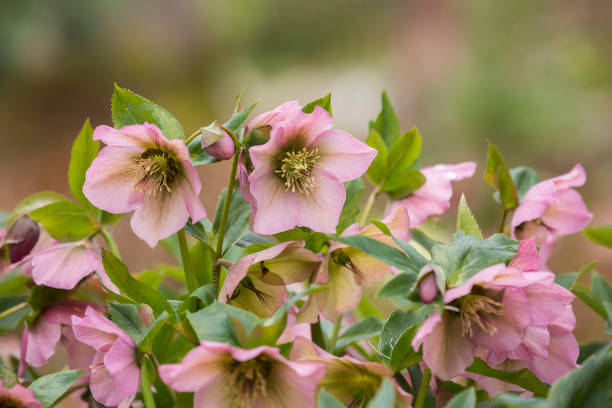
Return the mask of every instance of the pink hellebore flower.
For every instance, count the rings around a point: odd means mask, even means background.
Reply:
[[[116,325],[93,308],[88,307],[83,318],[76,316],[72,317],[74,335],[79,341],[88,345],[96,351],[90,366],[91,372],[90,389],[95,400],[107,406],[119,406],[123,408],[129,407],[139,389],[141,371],[136,362],[136,350],[134,341]]]
[[[544,262],[549,256],[556,237],[575,233],[583,229],[592,220],[592,215],[587,209],[581,196],[572,188],[582,186],[586,181],[586,175],[581,165],[577,164],[571,171],[563,175],[537,183],[529,189],[514,212],[511,224],[513,237],[520,239],[525,239],[532,236],[536,236],[540,247],[540,256]]]
[[[123,213],[135,211],[131,221],[133,232],[153,248],[160,239],[168,237],[182,228],[190,217],[194,223],[207,215],[198,197],[202,185],[191,162],[187,148],[182,140],[167,140],[156,125],[146,123],[142,125],[130,125],[117,130],[107,126],[97,126],[93,136],[94,140],[102,140],[107,146],[102,149],[86,173],[86,178],[83,188],[83,193],[95,206],[112,213]]]
[[[321,257],[302,247],[304,242],[288,241],[246,256],[240,259],[230,268],[219,295],[219,300],[250,311],[261,317],[269,317],[287,300],[288,296],[285,285],[302,282],[314,274],[321,262]]]
[[[42,408],[43,404],[36,399],[32,391],[18,384],[15,385],[11,388],[5,388],[1,380],[0,383],[0,407],[31,408]]]
[[[356,308],[362,296],[362,286],[373,285],[391,270],[391,266],[359,250],[334,241],[329,248],[313,282],[321,284],[329,283],[330,287],[317,292],[311,295],[303,307],[298,318],[298,322],[315,322],[321,312],[328,320],[335,321],[340,313],[344,313]],[[403,240],[409,240],[410,218],[405,208],[399,208],[382,221],[386,224],[393,236]],[[343,232],[342,236],[361,234],[383,242],[389,245],[396,246],[392,239],[384,234],[375,226],[371,225],[360,228],[354,223]]]
[[[368,361],[361,361],[349,356],[337,357],[321,349],[304,337],[298,337],[293,344],[290,355],[290,359],[295,361],[324,364],[326,371],[325,376],[317,385],[330,393],[346,406],[351,407],[365,407],[376,394],[380,387],[383,380],[387,379],[395,383],[396,397],[395,408],[407,408],[411,406],[412,396],[401,389],[399,385],[392,380],[393,375],[390,369],[382,364]]]
[[[88,302],[73,300],[63,300],[45,309],[31,327],[25,327],[22,339],[20,366],[19,371],[21,375],[25,370],[25,364],[35,367],[42,367],[54,353],[60,340],[67,347],[69,366],[73,369],[87,369],[93,355],[90,348],[82,345],[75,339],[72,329],[72,316],[84,317],[86,308],[90,307],[98,308],[98,306]]]
[[[461,374],[471,364],[478,346],[487,352],[503,357],[512,355],[519,347],[529,340],[530,331],[536,327],[546,327],[554,322],[564,312],[574,297],[569,291],[554,283],[554,275],[547,272],[539,272],[521,271],[511,264],[507,267],[503,262],[484,269],[457,286],[446,291],[444,295],[445,309],[440,316],[436,310],[423,324],[412,341],[412,346],[417,351],[422,344],[424,361],[436,376],[443,380],[448,380]],[[549,347],[548,339],[538,338],[529,347],[540,351]]]
[[[287,361],[276,348],[265,346],[249,349],[242,349],[223,343],[203,341],[200,346],[190,351],[180,364],[160,365],[159,374],[163,382],[179,392],[195,392],[193,407],[235,408],[240,407],[275,408],[316,407],[315,394],[317,384],[326,372],[321,364],[310,364]]]
[[[332,118],[326,110],[317,105],[312,113],[304,113],[295,102],[283,105],[285,110],[266,113],[263,120],[255,118],[266,126],[270,126],[270,138],[266,143],[252,147],[248,151],[248,159],[254,170],[247,177],[241,176],[245,198],[254,205],[254,232],[262,234],[273,234],[300,226],[308,227],[315,231],[334,234],[345,199],[344,182],[360,177],[367,169],[377,152],[349,134],[332,128],[333,124]],[[245,165],[241,172],[249,168]]]
[[[411,227],[416,227],[422,224],[429,216],[443,214],[450,206],[450,200],[453,193],[451,182],[460,180],[471,177],[474,173],[476,168],[476,163],[472,162],[465,162],[454,165],[446,164],[440,164],[430,167],[421,168],[421,171],[426,179],[426,183],[406,198],[392,202],[390,207],[392,212],[399,207],[403,207],[407,209],[410,215],[411,223]]]

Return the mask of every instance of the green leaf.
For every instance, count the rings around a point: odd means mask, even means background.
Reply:
[[[390,174],[382,187],[382,191],[386,192],[393,200],[398,200],[406,197],[426,183],[426,178],[419,170],[413,169],[398,169]]]
[[[378,298],[393,298],[398,297],[402,298],[407,296],[414,287],[416,280],[416,274],[403,272],[402,273],[396,274],[386,282],[380,290],[377,295]]]
[[[415,324],[404,331],[393,346],[390,363],[393,373],[397,373],[404,369],[417,363],[422,360],[422,354],[419,352],[414,350],[411,343],[418,329],[419,325]]]
[[[23,275],[20,268],[16,268],[7,274],[0,277],[0,296],[9,295],[15,295],[23,293],[27,289],[27,285],[32,279]]]
[[[195,166],[199,166],[219,162],[217,161],[221,161],[208,153],[202,148],[202,144],[201,135],[199,135],[192,140],[187,145],[191,160],[191,163]]]
[[[332,395],[327,392],[324,388],[320,388],[317,393],[317,408],[344,408],[344,405],[339,401]]]
[[[315,253],[319,253],[323,251],[323,249],[326,245],[329,239],[329,235],[319,232],[314,232],[309,234],[305,241],[304,247],[309,250]]]
[[[353,236],[333,238],[337,241],[341,242],[358,249],[373,257],[402,270],[406,271],[419,272],[413,261],[409,258],[401,251],[389,245],[371,238],[361,235],[353,235]]]
[[[490,401],[513,408],[522,407],[545,408],[556,408],[543,398],[531,397],[526,397],[515,394],[516,393],[507,392],[498,395]],[[500,405],[494,405],[491,407],[497,407]],[[480,407],[481,404],[477,405]]]
[[[132,304],[116,304],[108,302],[107,304],[111,315],[111,320],[121,329],[133,339],[137,344],[143,335],[145,328],[138,311],[138,305]]]
[[[346,198],[336,229],[337,234],[341,234],[348,226],[355,222],[356,218],[359,213],[359,203],[363,193],[364,188],[363,181],[359,178],[345,184]]]
[[[468,205],[464,195],[462,194],[458,207],[457,224],[456,232],[463,231],[465,234],[474,236],[482,240],[484,238],[476,220],[473,215]]]
[[[256,102],[248,107],[239,111],[232,116],[223,126],[228,129],[236,133],[238,130],[246,121],[251,112],[257,104]]]
[[[598,264],[599,260],[595,260],[582,267],[578,273],[574,272],[570,272],[556,275],[555,279],[555,283],[556,283],[571,291],[573,290],[576,283],[581,277],[585,275],[589,272]]]
[[[104,269],[113,283],[127,296],[138,303],[146,304],[150,306],[156,316],[160,314],[166,310],[170,316],[174,316],[174,311],[172,307],[160,292],[136,280],[130,275],[126,266],[116,257],[109,252],[103,249],[102,252],[102,258]]]
[[[612,247],[612,225],[601,225],[601,226],[585,228],[584,232],[590,241],[605,246]]]
[[[415,127],[410,131],[405,133],[394,141],[389,150],[388,157],[388,170],[391,174],[396,171],[410,167],[417,160],[420,155],[422,146],[422,138],[417,128]]]
[[[184,132],[181,125],[168,111],[145,98],[127,89],[122,88],[115,84],[112,100],[112,116],[115,128],[119,129],[126,125],[142,124],[146,122],[157,125],[164,136],[168,139],[184,139]]]
[[[502,234],[496,234],[490,237],[485,240],[481,240],[473,236],[462,233],[454,234],[451,243],[447,245],[435,245],[432,250],[432,257],[433,263],[440,265],[446,273],[447,280],[450,286],[455,286],[460,284],[486,267],[503,262],[507,263],[516,255],[518,242],[513,240]]]
[[[85,181],[85,174],[92,162],[97,157],[100,142],[93,140],[93,130],[88,119],[87,119],[73,144],[71,152],[68,174],[68,180],[71,193],[75,199],[85,206],[92,206],[82,192],[82,188]]]
[[[536,396],[546,396],[548,391],[548,386],[542,382],[530,371],[526,368],[514,371],[505,371],[494,369],[488,366],[487,363],[478,357],[475,357],[473,364],[466,369],[467,372],[478,374],[497,379],[508,383],[517,385],[525,389],[525,390],[533,392]]]
[[[581,367],[558,380],[553,384],[548,395],[548,401],[556,408],[606,407],[609,407],[612,400],[612,354],[608,353],[587,359]]]
[[[503,158],[497,147],[493,144],[489,143],[487,162],[487,167],[484,176],[485,181],[500,191],[502,205],[505,210],[513,209],[517,207],[519,202],[517,190],[509,171]]]
[[[26,317],[32,310],[30,306],[27,306],[12,313],[5,317],[0,319],[0,330],[10,330],[15,328],[21,323],[22,319]],[[23,296],[0,296],[0,312],[6,311],[26,301],[26,298]]]
[[[384,324],[379,319],[373,316],[369,316],[364,319],[357,322],[346,329],[342,333],[338,338],[336,344],[336,349],[341,350],[354,342],[366,339],[379,335]]]
[[[99,219],[101,224],[106,225],[111,225],[116,223],[123,215],[122,213],[116,214],[111,213],[101,210]]]
[[[315,106],[319,106],[326,110],[332,116],[331,99],[331,93],[329,93],[323,97],[309,103],[303,107],[302,111],[305,113],[310,113],[314,112]]]
[[[605,333],[612,335],[612,287],[602,276],[595,272],[592,277],[591,289],[599,298],[602,306],[605,311],[607,316],[605,328]]]
[[[536,170],[524,166],[520,166],[510,169],[510,174],[513,181],[517,189],[518,195],[521,200],[532,186],[538,183],[539,179]]]
[[[46,375],[38,378],[28,387],[34,394],[37,400],[42,403],[44,408],[51,407],[72,385],[84,372],[83,370],[70,370]]]
[[[250,312],[216,301],[209,306],[197,312],[187,314],[188,319],[198,337],[199,340],[205,340],[229,343],[235,346],[242,346],[238,338],[238,335],[230,318],[233,318],[243,325],[248,334],[261,319]]]
[[[137,342],[137,344],[141,350],[149,350],[154,337],[162,327],[162,323],[167,320],[169,316],[165,310],[147,327],[143,331],[140,337]]]
[[[601,355],[605,354],[609,351],[612,346],[612,340],[607,342],[593,342],[581,345],[580,348],[580,353],[576,363],[582,364],[590,357],[594,355]]]
[[[377,150],[378,152],[367,171],[367,174],[374,185],[381,185],[387,177],[388,173],[387,163],[388,159],[388,150],[383,139],[375,129],[371,129],[368,137],[366,140],[367,145]]]
[[[11,388],[16,384],[18,383],[18,379],[16,374],[11,370],[5,366],[1,363],[0,364],[0,382],[5,389]]]
[[[58,201],[69,201],[66,197],[58,193],[51,191],[43,191],[34,194],[21,201],[15,208],[7,221],[8,225],[19,216],[27,214],[37,209]]]
[[[381,353],[389,359],[392,357],[392,352],[395,345],[405,332],[423,322],[427,316],[432,310],[432,306],[425,306],[417,310],[397,310],[393,311],[384,325],[381,333],[378,347]]]
[[[575,283],[573,288],[572,293],[578,297],[593,310],[597,313],[603,318],[607,320],[608,315],[601,301],[598,296],[589,289],[578,283]]]
[[[392,384],[390,380],[384,379],[381,383],[379,390],[368,404],[366,408],[391,408],[395,407],[396,399],[395,387]]]
[[[41,223],[47,232],[54,238],[59,241],[65,241],[72,242],[80,240],[89,236],[96,232],[99,226],[85,211],[79,204],[67,200],[63,200],[48,204],[31,212],[30,217]]]
[[[185,299],[181,305],[176,311],[180,313],[184,311],[188,311],[194,313],[208,306],[214,302],[216,297],[215,292],[214,286],[211,284],[201,286],[194,291]]]
[[[251,213],[251,207],[243,198],[239,189],[234,187],[232,194],[228,215],[226,226],[227,229],[224,236],[222,253],[224,253],[229,249],[247,232],[249,225],[249,217]],[[220,222],[226,195],[228,189],[224,189],[220,196],[213,224],[213,230],[216,236],[219,234]]]
[[[435,244],[440,244],[439,242],[434,240],[428,236],[422,231],[420,229],[412,228],[411,233],[412,240],[413,240],[424,248],[431,253],[431,252]]]
[[[396,115],[386,92],[384,90],[381,97],[382,103],[382,108],[376,120],[377,121],[369,121],[369,130],[375,129],[380,135],[384,141],[386,146],[390,148],[393,144],[400,134],[400,128],[399,121]]]
[[[473,387],[469,387],[471,388],[466,389],[454,397],[446,406],[446,408],[474,408],[476,405],[476,393]]]

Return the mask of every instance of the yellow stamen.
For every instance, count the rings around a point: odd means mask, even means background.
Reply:
[[[313,170],[320,156],[317,148],[313,149],[308,149],[304,147],[300,150],[287,151],[282,158],[278,167],[275,172],[285,185],[286,191],[298,192],[309,195],[311,191],[318,187],[315,178],[313,174]]]

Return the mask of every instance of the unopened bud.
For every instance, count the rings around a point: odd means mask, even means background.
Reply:
[[[208,126],[201,129],[201,134],[202,146],[207,153],[220,160],[226,160],[232,157],[234,153],[234,144],[232,139],[218,124],[216,120]]]
[[[421,270],[417,278],[417,286],[420,298],[423,303],[426,304],[432,303],[444,289],[445,281],[444,272],[440,266],[433,264],[426,264]]]
[[[0,251],[4,257],[8,247],[11,263],[21,261],[25,256],[29,254],[38,241],[40,233],[40,229],[38,224],[28,216],[26,215],[20,217],[9,227],[5,237],[1,242]]]

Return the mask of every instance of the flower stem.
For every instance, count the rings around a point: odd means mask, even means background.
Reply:
[[[340,313],[334,326],[333,329],[329,344],[328,345],[328,352],[332,353],[332,355],[335,351],[336,344],[341,326],[341,323],[343,315],[344,314]]]
[[[197,131],[192,134],[189,138],[185,140],[185,144],[187,145],[196,137],[201,133],[201,129],[198,129]]]
[[[498,228],[498,232],[503,234],[505,225],[508,212],[508,211],[505,207],[502,212],[502,214]]]
[[[112,233],[106,229],[102,228],[101,233],[107,243],[112,254],[116,257],[121,260],[121,257],[118,245],[117,244],[113,237]]]
[[[419,389],[415,404],[414,403],[414,408],[423,408],[424,405],[431,376],[431,371],[426,365],[425,368]]]
[[[367,199],[366,203],[363,209],[359,218],[358,223],[361,227],[362,226],[367,222],[369,214],[370,213],[376,198],[380,192],[380,187],[376,187],[370,194]]]
[[[195,275],[195,271],[192,263],[187,244],[185,231],[182,229],[177,232],[177,234],[181,257],[186,280],[187,288],[190,294],[191,293],[198,288],[198,283]]]
[[[10,315],[17,312],[22,309],[28,306],[28,302],[23,302],[1,312],[0,313],[0,320],[1,320]]]
[[[149,370],[147,363],[150,360],[147,355],[143,356],[141,371],[142,369],[141,378],[141,385],[143,400],[145,408],[156,408],[155,401],[151,390],[151,386]]]

